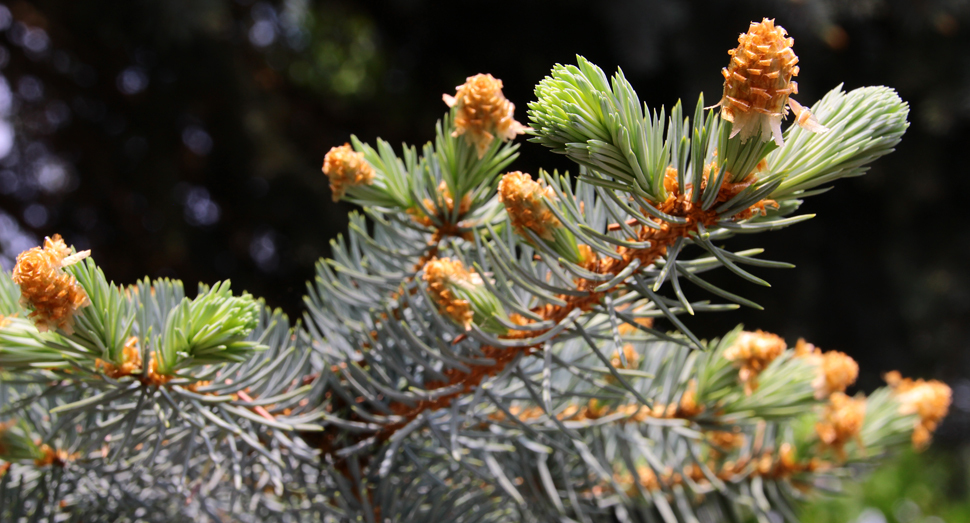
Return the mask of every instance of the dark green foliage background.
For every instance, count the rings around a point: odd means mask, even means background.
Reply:
[[[750,21],[772,16],[794,36],[802,70],[798,100],[808,106],[841,81],[848,88],[882,84],[894,87],[911,106],[912,125],[896,153],[876,164],[867,176],[840,182],[835,190],[803,206],[818,218],[771,236],[732,239],[733,248],[764,247],[769,258],[797,263],[797,270],[757,273],[773,283],[773,289],[756,288],[726,274],[718,283],[764,305],[765,312],[746,310],[687,319],[697,334],[714,337],[740,322],[849,353],[861,364],[860,389],[872,390],[886,370],[946,381],[954,390],[954,404],[936,439],[939,450],[952,453],[967,445],[970,409],[970,230],[964,224],[970,184],[966,158],[970,127],[970,6],[941,0],[836,0],[544,2],[436,2],[413,0],[377,2],[209,0],[19,1],[5,3],[13,18],[1,38],[4,76],[14,94],[9,118],[17,133],[13,153],[0,161],[0,208],[12,219],[0,220],[0,253],[7,269],[22,242],[58,232],[79,248],[89,248],[110,279],[128,284],[145,275],[179,277],[189,284],[226,279],[296,316],[315,260],[329,254],[328,241],[346,228],[349,204],[333,204],[320,166],[326,150],[356,136],[419,145],[432,137],[433,124],[447,109],[439,98],[474,73],[487,72],[501,78],[522,122],[535,85],[555,63],[571,62],[578,52],[609,72],[620,65],[644,101],[671,106],[680,96],[691,105],[698,91],[711,103],[718,101],[727,52]],[[537,145],[524,143],[516,169],[529,172],[573,166]],[[66,168],[66,186],[45,191],[40,172],[52,158]],[[958,465],[951,480],[966,487],[966,465]],[[47,217],[38,221],[38,203]]]

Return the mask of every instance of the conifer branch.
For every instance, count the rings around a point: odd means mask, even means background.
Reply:
[[[950,389],[942,383],[887,375],[888,385],[866,397],[844,394],[859,373],[851,356],[739,327],[715,340],[701,340],[688,329],[689,316],[759,304],[704,280],[701,274],[721,267],[752,284],[767,285],[761,270],[792,265],[761,258],[762,249],[735,252],[723,246],[732,235],[780,229],[812,217],[794,214],[802,200],[838,178],[859,175],[896,145],[907,126],[908,107],[889,88],[835,89],[809,109],[796,102],[798,64],[785,30],[766,19],[741,36],[723,73],[725,92],[715,108],[647,108],[620,70],[612,78],[580,56],[576,65],[556,65],[536,88],[537,100],[529,104],[530,128],[518,122],[497,78],[477,74],[443,98],[449,112],[437,123],[433,142],[397,151],[380,139],[374,148],[354,137],[328,151],[323,166],[334,196],[361,205],[307,287],[305,316],[297,323],[225,282],[204,286],[190,299],[179,281],[146,279],[126,287],[110,283],[88,252],[76,253],[58,235],[19,256],[14,273],[0,282],[0,519],[45,518],[184,520],[427,521],[633,521],[765,518],[772,511],[794,521],[795,506],[822,476],[847,474],[849,464],[872,461],[906,444],[925,447],[950,404]],[[516,136],[523,134],[578,163],[579,174],[505,172],[517,157]],[[696,286],[727,303],[692,298]],[[781,129],[790,109],[795,123]]]

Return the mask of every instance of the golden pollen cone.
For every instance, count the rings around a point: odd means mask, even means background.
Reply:
[[[528,129],[513,118],[514,106],[502,93],[503,82],[489,74],[479,74],[467,78],[465,83],[457,87],[455,97],[444,93],[443,100],[449,107],[457,107],[454,121],[455,129],[452,134],[453,138],[464,135],[468,143],[475,146],[479,157],[482,158],[496,137],[504,142],[513,139],[516,135],[524,133]]]
[[[452,284],[476,285],[481,284],[481,278],[476,272],[465,269],[461,261],[448,258],[433,258],[424,267],[423,279],[427,282],[429,293],[438,306],[439,312],[448,317],[468,330],[471,326],[474,313],[468,300],[458,299],[450,288]]]
[[[29,315],[40,332],[59,329],[68,334],[73,333],[74,315],[78,309],[90,304],[88,297],[83,289],[70,274],[65,273],[62,268],[77,262],[88,256],[91,251],[83,251],[73,255],[59,235],[46,239],[44,247],[35,247],[19,254],[11,277],[21,288],[20,302],[23,307],[32,310]]]
[[[354,186],[370,185],[375,177],[375,173],[372,167],[364,158],[364,154],[354,151],[348,142],[344,146],[334,147],[326,154],[322,170],[325,175],[329,178],[333,201],[337,201],[344,196],[347,187]]]
[[[549,209],[543,198],[554,199],[554,193],[551,187],[543,187],[541,183],[534,182],[529,174],[516,171],[505,174],[500,181],[498,189],[499,201],[503,203],[509,216],[513,226],[520,235],[526,236],[523,230],[530,229],[543,239],[553,240],[553,230],[562,226],[560,222]]]
[[[893,391],[901,406],[900,411],[904,414],[917,414],[919,418],[914,428],[913,439],[914,447],[920,450],[928,445],[937,426],[947,414],[952,400],[952,391],[948,385],[936,380],[913,380],[909,378],[902,378],[897,370],[885,374],[885,379]]]
[[[796,357],[805,359],[818,366],[817,374],[812,383],[816,399],[823,399],[837,392],[843,392],[856,381],[859,371],[859,367],[855,360],[846,354],[838,351],[823,352],[803,339],[799,339],[795,348]]]
[[[766,18],[760,23],[751,23],[748,32],[739,36],[739,46],[727,53],[731,56],[730,64],[722,70],[724,81],[724,90],[720,105],[722,118],[733,123],[731,138],[740,134],[742,141],[759,136],[771,136],[779,146],[783,145],[781,123],[790,107],[796,114],[798,125],[814,132],[823,132],[828,130],[819,124],[810,111],[789,97],[798,92],[797,83],[791,79],[799,74],[798,59],[792,49],[793,39],[788,37],[784,28]]]
[[[784,352],[787,346],[782,338],[774,334],[758,330],[754,332],[743,331],[739,334],[734,344],[725,350],[724,358],[733,362],[735,366],[739,368],[739,378],[744,385],[746,393],[751,394],[757,387],[757,376],[773,361]]]
[[[816,425],[816,431],[821,441],[826,445],[832,448],[844,459],[845,457],[843,447],[851,440],[858,436],[862,428],[865,419],[866,403],[865,398],[856,398],[850,397],[840,392],[835,392],[830,398],[829,404],[825,408],[820,420]]]

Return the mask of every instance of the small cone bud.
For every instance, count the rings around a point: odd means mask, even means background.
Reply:
[[[595,254],[588,245],[578,245],[574,236],[560,221],[550,209],[550,205],[555,205],[555,193],[551,187],[543,186],[543,182],[534,182],[529,174],[517,171],[504,174],[499,183],[498,192],[499,199],[504,205],[513,227],[517,233],[531,243],[534,241],[525,230],[531,230],[545,242],[547,246],[565,259],[577,264],[586,265],[595,260]]]
[[[129,375],[135,374],[141,371],[142,363],[141,353],[138,347],[139,337],[131,336],[126,342],[122,351],[122,362],[118,365],[98,359],[95,361],[95,368],[104,368],[104,374],[114,379]]]
[[[757,388],[757,376],[775,359],[785,351],[786,345],[782,338],[774,334],[759,330],[755,332],[742,331],[732,345],[724,351],[724,358],[733,362],[735,366],[739,367],[739,378],[744,385],[745,392],[749,394]]]
[[[77,262],[88,256],[91,251],[84,251],[73,255],[59,235],[46,239],[44,247],[36,247],[23,252],[18,257],[11,277],[21,288],[20,306],[33,311],[28,315],[40,332],[59,329],[68,334],[73,334],[74,315],[78,309],[91,304],[84,290],[76,281],[74,277],[64,272],[62,268]]]
[[[639,354],[632,344],[625,344],[623,347],[622,359],[619,351],[615,351],[611,357],[611,365],[616,368],[631,369],[635,369],[639,367]],[[626,363],[624,365],[624,358]]]
[[[489,74],[479,74],[467,78],[465,83],[456,88],[457,92],[455,96],[444,94],[442,99],[450,107],[456,108],[453,137],[464,135],[468,143],[475,146],[479,157],[482,158],[496,137],[503,141],[512,140],[517,134],[522,134],[528,129],[513,118],[514,104],[507,100],[502,92],[502,82]]]
[[[821,441],[826,445],[834,449],[843,460],[845,457],[843,448],[848,442],[858,436],[862,428],[865,417],[866,407],[866,398],[853,398],[841,393],[834,393],[830,398],[829,404],[825,407],[820,420],[816,425],[816,431]]]
[[[828,129],[818,123],[810,111],[791,99],[790,95],[797,94],[797,83],[792,80],[798,73],[798,58],[792,50],[793,39],[788,37],[783,27],[774,25],[774,21],[766,18],[760,23],[752,22],[748,32],[739,36],[739,46],[729,52],[731,60],[728,66],[722,70],[724,81],[724,92],[720,102],[722,119],[733,123],[731,138],[738,134],[743,142],[753,137],[772,137],[778,146],[783,145],[781,125],[789,106],[795,112],[799,126],[814,132],[823,132]]]
[[[856,381],[860,369],[856,361],[846,354],[838,351],[823,352],[803,339],[799,339],[795,348],[796,357],[805,358],[817,366],[817,374],[812,383],[816,399],[822,400],[837,392],[843,392]]]
[[[425,209],[432,211],[434,216],[438,218],[441,222],[447,223],[449,218],[453,212],[455,203],[454,198],[446,183],[442,180],[437,187],[436,201],[426,198],[423,201]],[[431,217],[425,215],[426,210],[422,210],[417,207],[413,207],[405,211],[418,223],[427,227],[433,227],[435,222]],[[462,198],[459,204],[458,215],[459,219],[469,212],[472,202],[470,194],[465,194]]]
[[[509,216],[513,226],[519,234],[525,236],[524,229],[530,229],[543,239],[554,240],[553,231],[563,226],[549,209],[545,199],[554,199],[554,193],[551,187],[544,187],[539,183],[535,182],[528,174],[517,171],[505,174],[499,182],[498,193],[499,201],[503,203]]]
[[[886,374],[885,378],[901,405],[901,414],[917,414],[919,418],[915,426],[912,439],[915,448],[920,450],[926,447],[932,439],[932,434],[947,413],[952,400],[952,392],[949,386],[941,382],[934,380],[927,381],[902,378],[899,372],[893,371]]]
[[[333,201],[339,201],[344,195],[348,187],[356,186],[369,185],[373,182],[375,175],[374,169],[364,158],[363,153],[353,151],[349,143],[342,146],[334,147],[326,154],[322,170],[329,179]]]
[[[448,258],[434,258],[425,265],[423,278],[428,284],[429,290],[438,307],[440,312],[468,330],[472,322],[473,314],[468,300],[457,299],[450,287],[451,281],[466,281],[473,284],[477,274],[466,271],[460,261],[453,261]]]
[[[428,290],[441,313],[463,327],[466,330],[470,330],[474,322],[484,331],[504,333],[508,330],[493,318],[497,316],[504,316],[505,312],[495,296],[488,291],[480,275],[473,270],[466,269],[460,261],[447,258],[433,258],[424,267],[423,279],[428,285]]]

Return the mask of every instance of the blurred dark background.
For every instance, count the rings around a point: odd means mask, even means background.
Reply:
[[[840,82],[848,89],[877,84],[892,85],[911,106],[911,126],[896,153],[876,163],[867,176],[839,182],[833,192],[808,200],[802,209],[819,217],[784,231],[731,240],[736,248],[765,247],[767,257],[797,263],[797,270],[758,272],[775,286],[763,290],[725,273],[720,283],[763,304],[765,312],[748,310],[689,318],[688,325],[712,338],[739,322],[852,354],[862,365],[861,389],[872,390],[886,370],[946,381],[955,390],[951,415],[937,434],[938,447],[956,449],[970,442],[970,234],[964,218],[970,186],[970,6],[959,0],[832,0],[551,2],[531,0],[479,2],[384,1],[123,0],[111,1],[40,0],[4,2],[0,10],[0,263],[8,270],[17,254],[57,231],[81,250],[89,248],[110,279],[129,284],[144,275],[178,277],[190,284],[226,279],[296,316],[316,259],[329,254],[329,240],[345,230],[351,205],[333,203],[320,167],[326,150],[356,136],[419,145],[432,138],[434,122],[447,110],[440,97],[473,74],[485,71],[501,78],[522,122],[535,85],[555,63],[571,63],[578,52],[611,73],[620,66],[649,105],[672,104],[681,96],[690,108],[701,91],[710,105],[718,101],[727,53],[751,21],[773,16],[794,37],[801,68],[799,101],[808,106]],[[516,170],[574,167],[537,145],[525,143]]]

